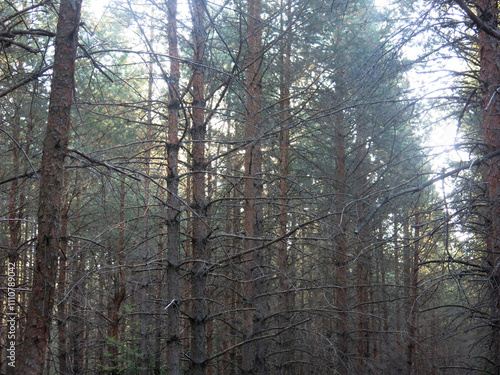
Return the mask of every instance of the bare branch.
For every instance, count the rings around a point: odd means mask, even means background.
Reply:
[[[495,152],[490,153],[479,159],[477,159],[469,163],[465,164],[439,176],[429,180],[419,185],[406,189],[400,191],[395,193],[388,196],[379,203],[374,208],[360,226],[355,230],[354,234],[359,234],[362,229],[368,224],[382,206],[383,206],[391,200],[400,196],[421,191],[422,190],[438,181],[439,181],[456,174],[463,170],[468,169],[481,164],[486,161],[500,155],[500,150],[493,151]]]

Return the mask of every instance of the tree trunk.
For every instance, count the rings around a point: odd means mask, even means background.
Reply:
[[[51,91],[46,135],[44,141],[40,183],[38,221],[38,232],[33,275],[32,291],[27,311],[26,329],[19,353],[23,353],[17,371],[25,375],[38,374],[43,372],[49,339],[53,312],[59,250],[62,201],[61,194],[64,177],[64,159],[67,152],[74,81],[75,62],[78,43],[78,31],[80,19],[81,0],[62,0],[59,11]]]
[[[357,259],[356,270],[357,284],[356,288],[358,307],[357,326],[358,330],[357,347],[357,374],[361,374],[365,373],[366,365],[366,361],[369,357],[370,353],[370,342],[369,338],[370,320],[371,314],[368,314],[369,293],[368,289],[369,281],[371,256],[370,258],[368,254],[359,254]]]
[[[144,155],[145,161],[144,198],[144,206],[142,228],[143,242],[141,246],[141,255],[143,264],[147,264],[150,257],[150,241],[148,240],[150,207],[150,186],[151,158],[152,123],[153,119],[152,114],[153,80],[153,68],[152,57],[150,57],[149,65],[148,92],[148,107],[146,129],[146,147]],[[150,344],[149,340],[150,332],[150,325],[148,297],[149,284],[151,279],[151,275],[147,265],[145,265],[141,276],[141,296],[140,309],[141,313],[140,318],[141,325],[140,327],[141,343],[140,347],[141,351],[141,368],[139,373],[143,375],[147,375],[149,371],[151,356],[149,349]],[[150,33],[153,34],[152,28]],[[152,34],[151,41],[154,37]]]
[[[500,262],[500,157],[496,156],[487,162],[485,174],[485,180],[487,187],[488,212],[486,213],[487,257],[486,261],[491,270],[488,283],[491,287],[491,325],[492,329],[491,360],[500,370],[500,327],[498,323],[500,319],[500,271],[498,266]],[[480,80],[483,85],[483,97],[482,106],[483,112],[482,127],[483,137],[487,144],[487,154],[500,149],[500,96],[497,91],[500,84],[500,67],[498,63],[500,56],[500,40],[487,34],[484,30],[479,30],[480,61]],[[479,17],[489,26],[497,28],[499,14],[497,0],[477,0]]]
[[[67,335],[67,323],[68,319],[66,294],[67,278],[66,274],[68,242],[67,243],[68,227],[68,220],[69,202],[67,199],[62,212],[61,233],[62,240],[61,243],[61,252],[59,260],[58,295],[60,300],[57,307],[58,317],[57,315],[58,335],[58,351],[59,373],[62,375],[66,375],[70,373],[69,371]]]
[[[84,311],[86,307],[81,305],[85,295],[85,282],[84,278],[86,265],[86,257],[79,244],[75,242],[74,247],[75,270],[72,290],[70,298],[68,324],[69,338],[70,374],[75,375],[83,375],[86,369],[85,362],[87,358],[84,354],[87,341],[85,338],[86,328],[85,315]]]
[[[336,176],[336,180],[335,192],[338,197],[338,202],[335,208],[338,213],[338,220],[336,223],[337,231],[335,239],[336,241],[336,251],[335,268],[336,282],[339,287],[336,293],[336,300],[339,310],[337,326],[338,338],[338,372],[342,375],[348,375],[350,370],[348,351],[348,341],[349,337],[348,326],[348,303],[347,299],[348,269],[348,254],[346,234],[346,220],[342,214],[346,201],[346,185],[347,181],[346,168],[346,160],[344,119],[343,114],[339,113],[335,118],[334,139]]]
[[[9,241],[7,259],[10,267],[14,266],[13,273],[9,272],[9,284],[14,284],[17,289],[21,285],[18,265],[23,263],[18,262],[22,232],[21,231],[21,225],[24,215],[24,208],[26,199],[24,183],[19,183],[20,180],[16,178],[12,182],[9,190],[8,213]],[[20,170],[21,134],[21,105],[17,104],[15,110],[12,126],[12,153],[13,175],[18,175]],[[2,370],[3,358],[8,354],[4,349],[10,347],[10,340],[7,340],[6,330],[0,329],[1,336],[0,341],[1,345],[0,350],[0,373]],[[0,275],[6,275],[5,266],[2,259],[0,269]],[[16,340],[19,336],[20,325],[16,322],[17,327],[16,334]],[[19,70],[23,70],[24,65],[22,61],[19,62]],[[8,374],[13,367],[7,366],[6,370]],[[5,299],[5,308],[7,308],[7,299]],[[1,309],[1,311],[7,311],[7,309]],[[14,298],[18,300],[18,295]],[[13,100],[16,101],[16,95]],[[15,313],[9,310],[13,314]]]
[[[120,222],[118,240],[118,246],[116,249],[117,264],[120,267],[114,283],[114,287],[110,294],[108,305],[108,312],[109,326],[107,331],[110,342],[108,346],[108,351],[110,355],[110,374],[114,375],[120,373],[118,358],[118,350],[117,346],[119,342],[120,324],[121,320],[120,313],[120,309],[126,297],[126,282],[125,259],[125,199],[126,195],[125,186],[125,180],[122,176],[120,191],[120,207],[119,218]]]
[[[21,221],[24,215],[24,207],[25,199],[24,188],[19,183],[19,179],[14,179],[11,183],[9,194],[9,216],[9,249],[8,258],[10,263],[16,264],[18,256],[18,250],[21,238]],[[18,175],[20,168],[21,128],[21,120],[20,105],[15,111],[13,122],[12,137],[12,153],[13,175]],[[23,63],[19,62],[19,69],[23,70]]]
[[[411,235],[409,219],[405,222],[404,266],[405,288],[406,297],[405,304],[406,331],[407,337],[406,349],[407,369],[407,374],[412,375],[417,373],[417,365],[418,361],[416,361],[417,345],[418,339],[417,334],[416,319],[418,311],[418,260],[419,244],[418,237],[420,232],[419,225],[419,217],[417,213],[415,227],[415,239],[414,244],[409,243],[414,239]]]
[[[246,90],[247,94],[246,103],[245,137],[248,144],[245,150],[244,216],[244,232],[249,238],[245,240],[243,261],[244,275],[244,312],[242,328],[245,340],[255,339],[262,330],[263,322],[263,310],[262,301],[257,298],[262,292],[263,279],[262,274],[262,250],[252,250],[260,245],[261,241],[257,240],[263,234],[262,221],[262,207],[259,202],[263,189],[261,173],[262,169],[262,156],[260,140],[262,87],[262,75],[261,66],[262,58],[261,35],[261,5],[260,0],[247,0],[247,53]],[[264,346],[262,342],[253,341],[242,348],[242,373],[247,374],[260,374],[265,372],[265,359]]]
[[[171,58],[170,62],[168,118],[167,161],[167,246],[166,282],[168,307],[167,312],[167,370],[169,375],[178,375],[180,370],[179,306],[180,300],[179,271],[180,249],[180,203],[177,197],[179,193],[178,168],[179,150],[179,141],[178,137],[179,127],[179,110],[180,106],[179,91],[180,70],[177,31],[177,0],[169,0],[167,4],[168,10],[168,47]]]
[[[280,137],[280,184],[279,219],[279,231],[278,236],[283,239],[279,242],[278,255],[278,267],[280,272],[279,287],[279,296],[278,311],[280,318],[278,322],[280,328],[284,327],[291,324],[287,316],[289,311],[293,309],[293,292],[290,292],[291,265],[288,250],[289,242],[286,236],[288,225],[288,189],[289,167],[290,159],[289,155],[290,141],[290,132],[289,128],[291,121],[290,98],[291,74],[291,1],[287,0],[286,13],[287,20],[285,24],[282,20],[282,29],[286,28],[283,40],[283,50],[280,56],[280,68],[281,72],[280,93],[280,108],[282,115]],[[278,365],[280,374],[288,374],[291,372],[293,363],[293,350],[292,352],[293,335],[291,330],[287,330],[281,336],[279,341],[282,354]]]
[[[206,134],[205,111],[204,83],[204,55],[206,43],[205,38],[205,13],[206,5],[205,0],[193,0],[192,4],[193,22],[193,46],[194,50],[193,61],[192,94],[193,98],[191,135],[192,139],[192,170],[193,174],[192,185],[192,204],[193,216],[192,239],[193,262],[191,272],[191,296],[192,300],[191,323],[191,353],[190,358],[191,364],[190,375],[201,375],[206,373],[207,348],[206,343],[207,339],[206,326],[207,304],[206,300],[207,294],[206,288],[208,265],[207,242],[208,231],[207,224],[207,207],[205,187],[206,162],[205,157],[205,147],[204,143]]]

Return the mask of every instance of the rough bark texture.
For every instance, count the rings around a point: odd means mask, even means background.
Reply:
[[[242,328],[245,340],[254,339],[262,329],[263,321],[262,301],[258,299],[262,286],[262,250],[251,250],[260,245],[260,241],[256,239],[262,236],[262,208],[259,204],[259,199],[262,195],[262,155],[260,141],[262,86],[261,88],[262,75],[261,66],[262,58],[261,35],[261,5],[260,0],[247,0],[247,53],[246,90],[247,94],[246,105],[246,113],[245,136],[248,143],[245,150],[244,219],[244,231],[249,238],[245,241],[243,262],[244,272],[244,312]],[[242,373],[247,374],[259,374],[265,372],[264,344],[255,340],[243,347],[242,352]]]
[[[179,129],[179,110],[180,106],[179,91],[180,68],[177,34],[177,0],[169,0],[167,4],[168,10],[168,26],[167,30],[169,54],[171,58],[170,62],[168,118],[167,161],[168,166],[167,175],[167,256],[168,262],[166,266],[167,298],[168,303],[167,316],[167,370],[170,375],[178,375],[180,370],[179,357],[180,348],[179,331],[179,308],[180,294],[179,277],[180,241],[180,203],[177,197],[179,192],[178,173],[179,145],[178,133]]]
[[[491,325],[493,330],[491,347],[492,353],[492,363],[496,364],[498,371],[500,364],[500,329],[498,323],[500,319],[500,273],[499,269],[500,257],[500,157],[496,156],[486,163],[485,180],[487,187],[487,196],[488,210],[486,214],[487,258],[488,265],[491,269],[490,276],[491,294]],[[480,59],[480,79],[483,86],[483,100],[482,104],[483,112],[482,128],[483,136],[488,148],[487,153],[500,149],[500,97],[498,89],[500,85],[500,40],[487,34],[484,30],[480,30],[479,35]],[[486,25],[496,28],[498,20],[498,5],[496,0],[477,0],[479,16]]]
[[[58,264],[62,203],[60,194],[63,189],[64,171],[64,159],[67,151],[71,109],[74,86],[74,76],[81,5],[81,0],[61,0],[57,30],[52,83],[46,136],[44,141],[40,185],[38,219],[38,233],[34,264],[33,285],[27,312],[26,328],[23,341],[21,345],[18,373],[26,375],[41,374],[44,368],[47,348],[50,332]]]
[[[192,170],[193,174],[192,185],[192,199],[193,221],[192,237],[193,265],[191,271],[191,296],[192,300],[191,333],[191,367],[189,373],[193,375],[205,374],[206,370],[207,351],[206,342],[207,336],[206,332],[207,294],[206,290],[208,262],[207,249],[207,206],[205,192],[205,177],[206,171],[205,148],[204,144],[206,132],[204,86],[204,72],[205,28],[205,11],[206,7],[205,0],[193,0],[192,4],[193,20],[193,45],[194,49],[193,62],[192,94],[193,98],[191,135],[192,141]]]

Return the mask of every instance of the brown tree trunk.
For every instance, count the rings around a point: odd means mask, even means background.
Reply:
[[[68,329],[69,333],[68,337],[69,349],[70,374],[75,375],[82,375],[87,367],[84,365],[87,358],[84,353],[87,340],[85,339],[86,329],[84,307],[82,303],[85,293],[85,282],[84,278],[86,261],[85,253],[77,242],[74,245],[74,258],[76,262],[75,266],[76,272],[74,273],[73,284],[69,306]]]
[[[396,214],[394,217],[394,232],[393,236],[394,256],[394,292],[396,299],[395,303],[396,311],[400,312],[400,304],[398,298],[400,295],[400,242],[398,237],[399,235],[399,221]],[[397,312],[393,323],[395,327],[396,332],[401,332],[401,314]]]
[[[117,262],[118,266],[120,267],[114,283],[114,287],[111,292],[108,304],[108,318],[110,323],[108,329],[108,336],[111,341],[108,346],[108,351],[110,355],[110,374],[114,375],[120,373],[118,358],[118,350],[117,346],[119,342],[120,324],[121,320],[120,313],[120,309],[126,297],[126,282],[125,259],[125,199],[126,195],[125,186],[125,180],[122,176],[120,191],[120,207],[119,218],[120,222],[118,240],[118,246],[116,250]]]
[[[346,234],[346,219],[342,214],[346,200],[346,185],[347,181],[344,119],[341,112],[336,117],[334,140],[335,153],[336,181],[335,192],[338,197],[338,203],[335,210],[339,213],[336,225],[337,231],[335,239],[336,241],[336,249],[335,268],[336,282],[339,287],[336,292],[336,301],[339,310],[337,326],[337,332],[339,336],[337,345],[339,358],[338,367],[339,374],[344,375],[349,374],[348,339],[349,332],[348,331],[348,303],[347,299],[348,269],[348,254]]]
[[[409,332],[410,340],[408,348],[408,362],[411,363],[412,374],[418,374],[420,370],[418,366],[419,362],[416,357],[418,350],[419,335],[417,323],[417,319],[419,307],[418,272],[419,253],[420,251],[419,245],[420,229],[420,225],[419,214],[417,213],[415,217],[415,226],[413,246],[411,257],[411,272],[410,276],[411,290],[410,289],[412,305],[411,312],[409,319]]]
[[[63,189],[64,171],[64,159],[67,151],[74,80],[76,54],[78,43],[78,31],[80,19],[81,0],[61,0],[56,38],[56,43],[46,137],[44,141],[40,183],[38,222],[38,232],[33,275],[32,291],[27,311],[26,328],[20,350],[19,366],[16,370],[24,375],[41,374],[44,367],[52,319],[58,263],[62,202],[60,193]]]
[[[192,204],[193,216],[192,239],[193,262],[191,272],[191,296],[192,300],[191,323],[191,353],[190,358],[191,366],[189,374],[194,375],[200,375],[206,373],[207,349],[206,345],[207,339],[206,326],[207,304],[207,292],[206,288],[208,265],[207,242],[208,233],[207,222],[207,207],[205,187],[206,164],[204,143],[206,134],[204,84],[204,55],[206,43],[205,38],[205,13],[206,5],[205,0],[192,0],[193,24],[193,46],[194,50],[193,63],[192,94],[193,98],[191,135],[192,139],[192,170],[193,174],[192,185]]]
[[[167,312],[167,369],[169,375],[178,375],[180,370],[179,306],[180,300],[179,271],[180,249],[180,203],[177,197],[179,193],[178,172],[179,146],[179,111],[180,107],[179,90],[180,70],[177,31],[177,0],[169,0],[167,4],[168,10],[168,47],[171,58],[170,63],[168,116],[167,163],[167,246],[166,282],[168,307]]]
[[[357,347],[357,365],[356,374],[364,374],[366,367],[366,359],[369,358],[370,352],[369,327],[370,329],[370,314],[368,314],[368,308],[367,304],[369,300],[369,294],[368,290],[370,269],[369,268],[370,257],[366,254],[360,254],[357,259],[356,271],[357,283],[356,289],[358,306],[357,326],[358,330]]]
[[[7,257],[10,269],[14,268],[12,272],[8,272],[9,285],[14,284],[17,289],[20,284],[18,261],[22,233],[21,230],[21,225],[24,215],[24,207],[26,199],[25,190],[23,182],[19,183],[20,179],[14,179],[11,183],[9,191],[8,212],[9,242]],[[13,175],[18,175],[20,170],[21,136],[21,106],[19,103],[15,109],[14,117],[12,123],[12,153]],[[0,341],[1,345],[0,350],[0,373],[2,370],[3,359],[8,353],[4,350],[10,347],[10,340],[7,340],[7,334],[2,327],[0,331],[1,336]],[[0,269],[0,275],[6,275],[5,266],[2,259]],[[17,328],[15,336],[16,340],[19,336],[19,331],[20,325],[16,322]],[[7,299],[4,299],[5,305],[0,307],[6,307],[0,311],[7,311]],[[19,70],[22,71],[24,65],[22,61],[19,62]],[[7,373],[14,369],[8,364],[6,368]],[[9,311],[9,313],[15,315],[15,312]],[[14,300],[18,300],[18,295]]]
[[[183,297],[184,295],[183,311],[186,316],[191,317],[192,315],[191,283],[190,281],[184,283],[184,290]],[[189,322],[183,326],[183,330],[184,354],[190,352],[191,336],[191,321],[187,321]],[[186,233],[191,234],[193,226],[192,214],[191,210],[187,210],[186,215]],[[193,259],[193,241],[185,241],[185,255],[186,259]],[[192,196],[192,176],[188,175],[186,178],[186,196]],[[184,373],[189,374],[191,366],[190,360],[184,361],[182,366]],[[186,267],[191,268],[191,263]]]
[[[486,213],[487,257],[487,263],[491,270],[490,276],[491,294],[492,339],[491,350],[491,361],[496,364],[498,371],[500,364],[500,330],[498,322],[500,321],[500,272],[498,266],[500,262],[500,157],[496,156],[487,162],[484,179],[487,185],[488,212]],[[498,63],[500,56],[500,40],[487,34],[483,29],[479,32],[480,62],[480,80],[483,86],[483,97],[482,106],[483,112],[482,127],[483,137],[487,144],[487,153],[500,149],[500,97],[498,90],[500,83],[500,67]],[[499,14],[497,0],[477,0],[478,14],[484,23],[493,28],[497,28]]]
[[[10,263],[16,264],[18,256],[18,248],[21,237],[21,221],[24,215],[24,211],[25,195],[23,189],[20,185],[18,179],[14,179],[11,183],[9,194],[9,249],[8,258]],[[20,167],[21,127],[21,117],[20,108],[16,108],[16,111],[13,123],[12,136],[12,152],[13,172],[14,176],[19,174]],[[23,65],[20,61],[18,69],[23,70]]]
[[[260,141],[262,86],[262,73],[261,68],[262,58],[261,35],[261,5],[260,0],[247,0],[247,55],[246,88],[247,96],[246,103],[245,136],[248,143],[245,150],[244,216],[244,230],[249,239],[245,240],[243,261],[244,275],[244,312],[242,328],[245,340],[255,339],[262,329],[263,321],[263,309],[262,302],[258,297],[262,292],[262,250],[251,250],[258,247],[261,242],[257,238],[261,237],[263,232],[262,223],[262,208],[258,199],[262,196],[263,187],[261,174],[262,170],[262,155]],[[247,374],[264,374],[265,362],[264,344],[254,340],[242,348],[242,373]]]
[[[281,275],[279,281],[279,299],[278,306],[280,319],[278,323],[281,328],[291,323],[287,317],[287,312],[293,308],[293,295],[290,291],[291,266],[288,251],[289,242],[286,236],[288,225],[288,191],[290,134],[289,128],[291,121],[290,98],[291,74],[291,16],[291,1],[287,0],[286,15],[287,19],[285,25],[282,29],[286,28],[283,40],[283,50],[280,56],[280,68],[281,72],[280,93],[280,107],[282,115],[280,137],[280,184],[279,217],[279,231],[278,236],[283,239],[279,242],[278,255],[278,268]],[[287,330],[281,336],[279,341],[281,354],[279,365],[279,374],[288,374],[291,372],[293,363],[293,353],[292,349],[293,337],[291,330]]]
[[[147,265],[150,255],[150,242],[148,239],[150,207],[150,180],[149,178],[151,170],[151,147],[150,142],[152,139],[152,124],[153,120],[152,113],[153,85],[153,68],[152,57],[150,57],[149,65],[148,94],[148,108],[146,128],[146,149],[144,153],[145,162],[144,197],[144,205],[142,225],[143,244],[141,246],[141,253],[142,261],[145,265],[142,271],[141,279],[140,283],[141,287],[140,316],[141,356],[140,360],[141,366],[139,373],[143,375],[148,375],[151,359],[151,354],[149,348],[150,344],[149,340],[150,332],[150,307],[148,303],[148,295],[149,285],[151,278],[151,273]],[[153,32],[151,28],[151,41],[154,37]]]
[[[66,293],[67,279],[66,274],[68,242],[67,243],[68,227],[69,200],[66,200],[62,213],[61,232],[62,241],[61,242],[61,253],[59,259],[58,291],[58,296],[60,300],[57,307],[58,317],[57,315],[58,333],[58,352],[59,372],[61,375],[65,375],[69,374],[68,350],[67,337],[67,322],[68,318]]]
[[[407,375],[417,374],[417,363],[416,358],[418,337],[417,333],[416,319],[418,311],[418,258],[419,246],[418,237],[420,232],[419,227],[419,217],[417,213],[415,227],[415,240],[413,244],[410,242],[413,240],[410,229],[410,225],[408,219],[405,223],[404,267],[405,287],[406,298],[405,303],[406,330],[407,338],[406,348],[407,368]]]

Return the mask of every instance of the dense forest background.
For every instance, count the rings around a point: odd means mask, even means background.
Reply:
[[[497,0],[376,1],[372,0],[111,0],[107,3],[72,0],[4,0],[0,5],[0,176],[1,374],[450,374],[500,374],[500,62],[500,35]]]

